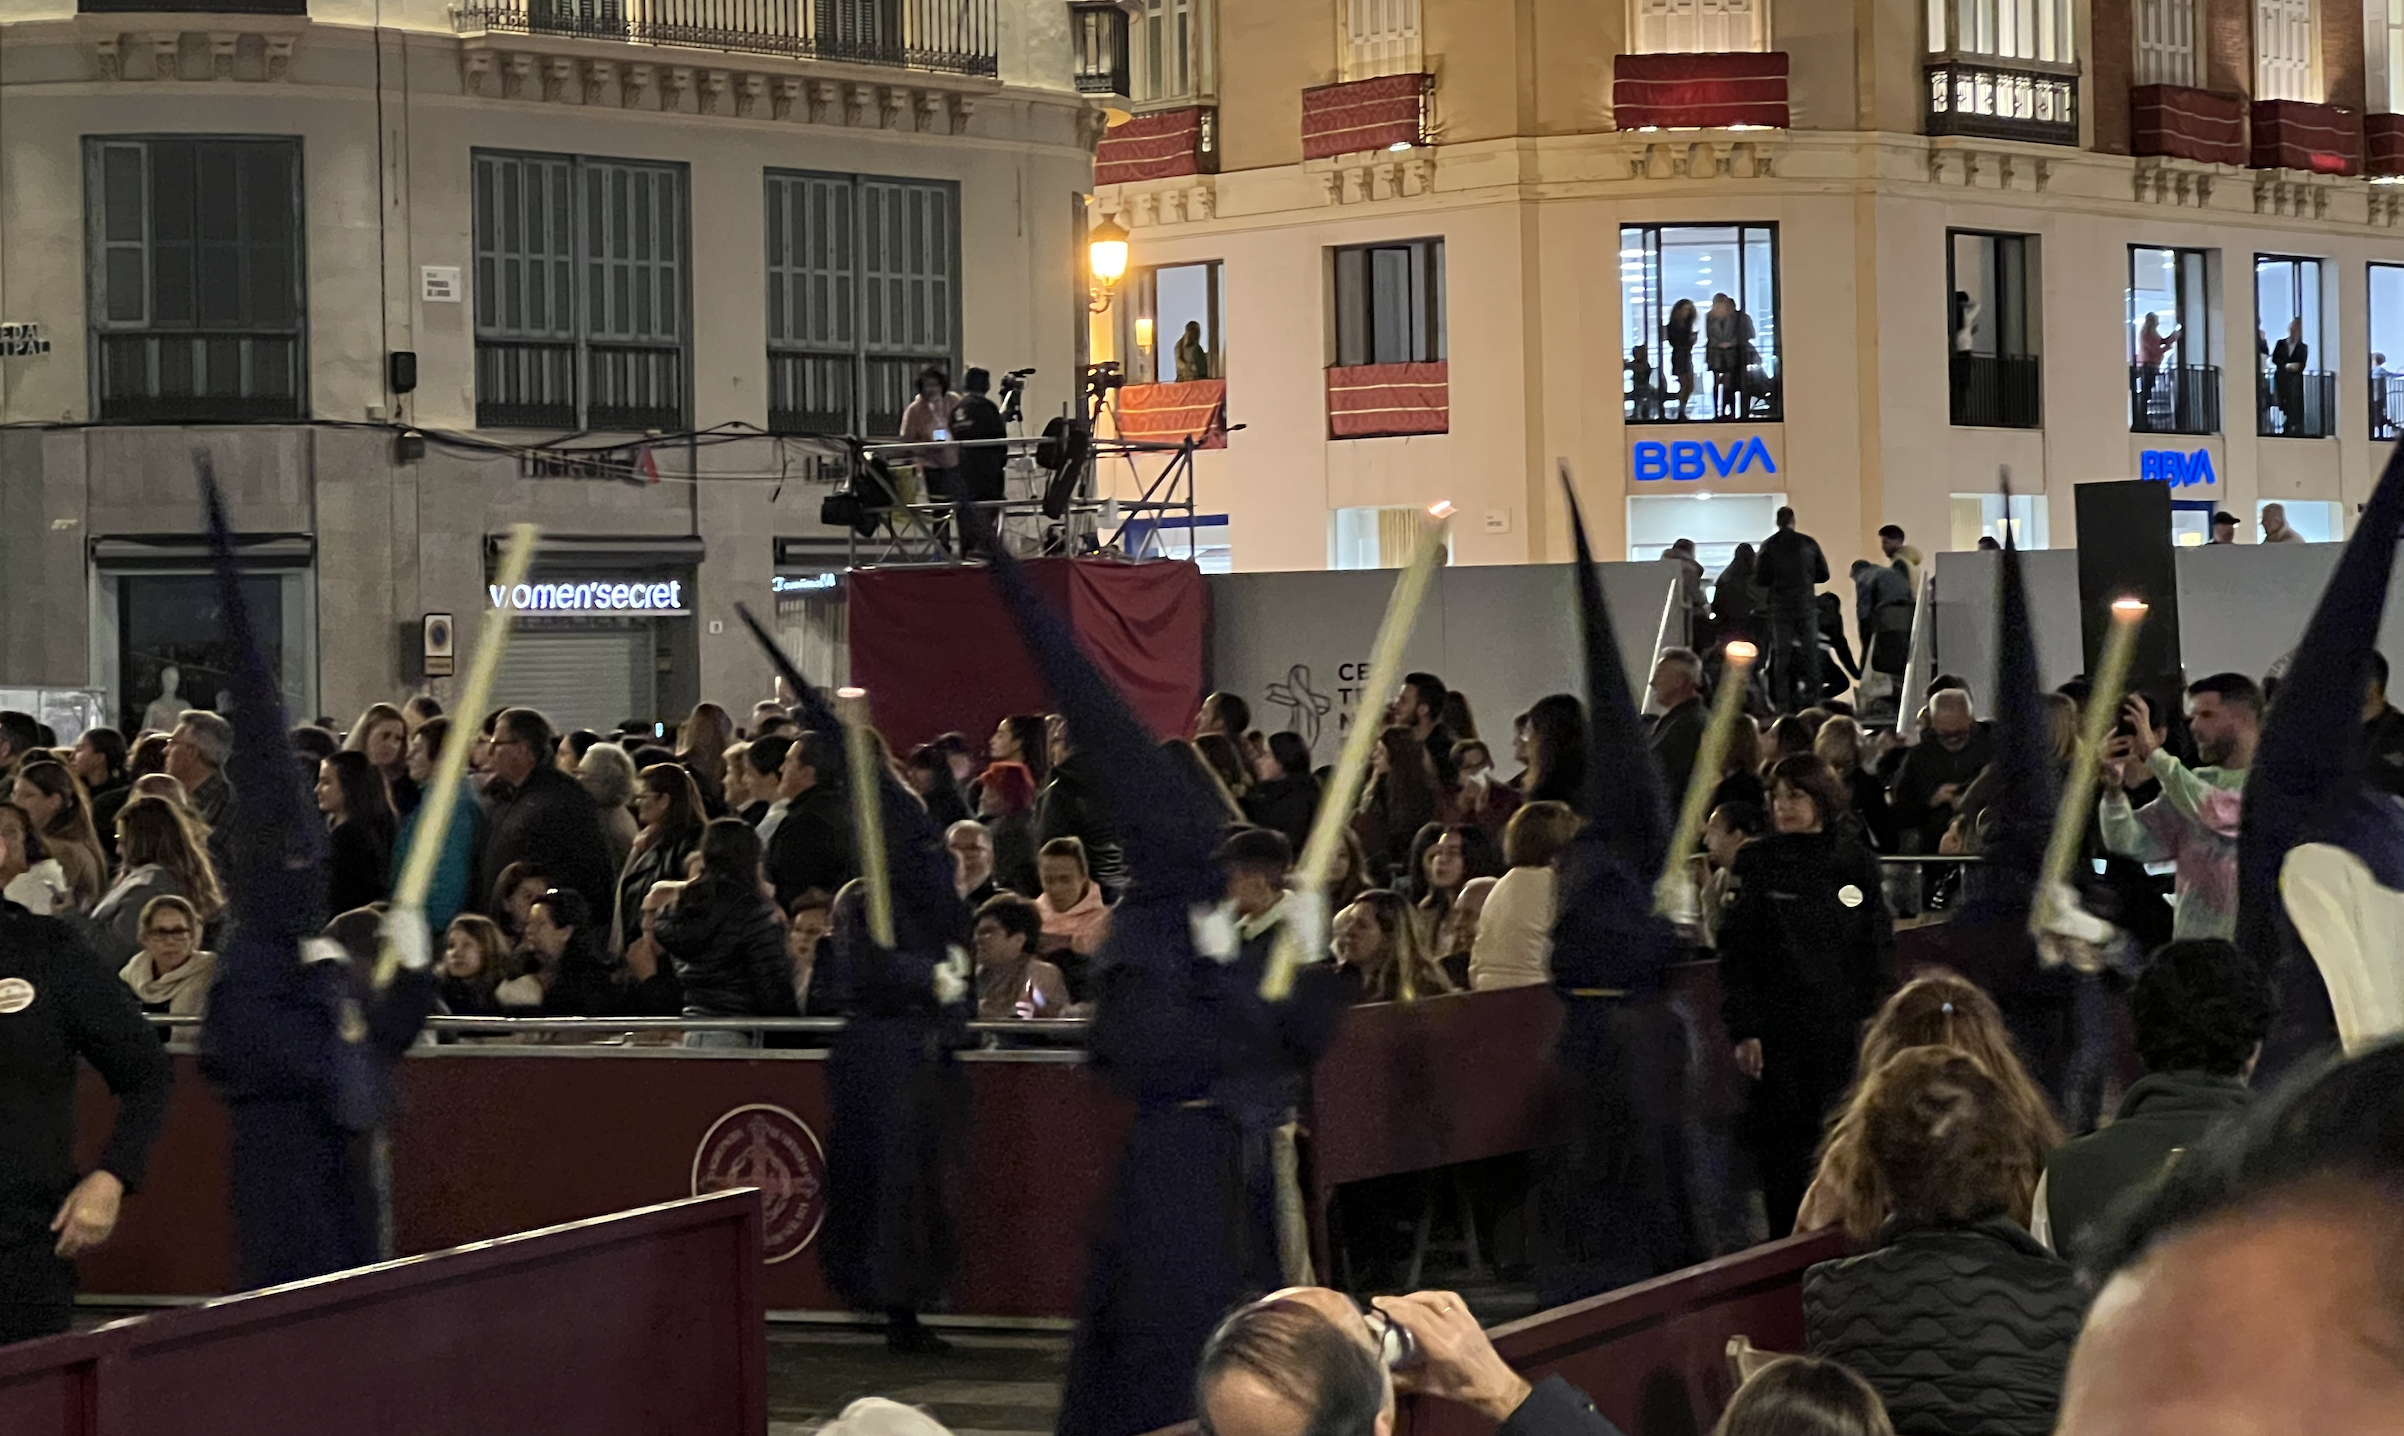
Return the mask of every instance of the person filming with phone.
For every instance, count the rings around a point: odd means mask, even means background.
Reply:
[[[2143,862],[2176,862],[2173,932],[2174,939],[2234,938],[2240,794],[2260,738],[2263,703],[2258,685],[2243,675],[2225,672],[2200,679],[2187,688],[2188,720],[2200,766],[2190,768],[2165,748],[2144,695],[2130,695],[2123,709],[2123,732],[2106,747],[2101,771],[2100,832],[2108,851]],[[2134,809],[2125,790],[2141,784],[2149,775],[2160,783],[2160,797]]]
[[[1500,1427],[1499,1436],[1621,1436],[1585,1394],[1555,1375],[1533,1386],[1505,1364],[1460,1296],[1442,1290],[1376,1298],[1365,1308],[1334,1289],[1303,1287],[1276,1292],[1231,1312],[1206,1341],[1196,1375],[1195,1408],[1203,1436],[1392,1436],[1398,1392],[1435,1396],[1466,1406]]]

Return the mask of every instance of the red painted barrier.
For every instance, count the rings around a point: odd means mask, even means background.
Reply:
[[[766,1428],[764,1308],[761,1297],[761,1204],[748,1191],[672,1203],[217,1301],[0,1352],[0,1429],[19,1436],[313,1436],[330,1431],[374,1431],[383,1436],[446,1436],[465,1431],[569,1431],[581,1436],[635,1436],[671,1430],[696,1436],[755,1436]]]
[[[1495,1328],[1489,1333],[1503,1358],[1530,1381],[1557,1374],[1584,1391],[1627,1436],[1690,1436],[1710,1429],[1733,1389],[1725,1354],[1728,1338],[1741,1334],[1766,1351],[1800,1351],[1803,1344],[1801,1277],[1809,1266],[1845,1253],[1843,1234],[1832,1231],[1790,1238]],[[1407,1436],[1481,1436],[1490,1427],[1467,1409],[1435,1399],[1406,1399]]]

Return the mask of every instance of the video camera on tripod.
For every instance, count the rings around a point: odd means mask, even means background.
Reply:
[[[1026,380],[1037,372],[1034,366],[1007,371],[1000,379],[1000,386],[1004,397],[1002,417],[1004,423],[1014,423],[1023,421],[1023,399]]]

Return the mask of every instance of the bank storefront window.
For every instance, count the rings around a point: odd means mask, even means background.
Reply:
[[[1629,423],[1692,421],[1769,422],[1782,418],[1776,225],[1629,225],[1621,228],[1622,335],[1620,343],[1624,415]]]
[[[1775,513],[1786,501],[1783,494],[1696,494],[1692,495],[1631,497],[1628,501],[1628,560],[1634,562],[1657,561],[1678,539],[1692,540],[1708,584],[1715,584],[1741,543],[1757,545],[1776,529]]]

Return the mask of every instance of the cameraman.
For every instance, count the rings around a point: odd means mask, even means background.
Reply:
[[[1498,1436],[1621,1436],[1584,1395],[1556,1375],[1533,1387],[1505,1365],[1460,1297],[1445,1291],[1376,1298],[1367,1313],[1342,1294],[1326,1288],[1290,1288],[1239,1308],[1224,1319],[1205,1344],[1196,1376],[1195,1409],[1203,1436],[1392,1436],[1397,1390],[1439,1397],[1467,1407],[1500,1425]]]
[[[990,376],[984,368],[969,368],[963,376],[963,393],[953,411],[952,437],[961,441],[1006,439],[1009,433],[1002,413],[989,397]],[[958,449],[959,496],[975,504],[1000,503],[1005,497],[1006,450],[998,446],[977,446]],[[962,557],[969,556],[974,540],[962,534]],[[999,512],[988,512],[988,521],[996,530],[1001,526]]]

